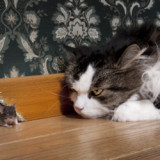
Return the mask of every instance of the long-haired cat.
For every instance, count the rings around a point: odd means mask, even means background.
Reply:
[[[80,47],[74,48],[64,45],[65,50],[68,52],[68,61],[69,63],[65,75],[65,81],[70,89],[70,97],[73,102],[74,109],[77,113],[86,118],[111,117],[112,120],[121,121],[128,121],[151,120],[160,119],[160,112],[158,108],[160,103],[159,97],[160,93],[160,51],[159,47],[160,43],[160,33],[154,25],[150,24],[144,24],[142,26],[126,30],[122,29],[107,43],[101,46],[89,47]]]

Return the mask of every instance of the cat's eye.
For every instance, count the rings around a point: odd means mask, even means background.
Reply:
[[[93,90],[92,93],[96,96],[100,95],[103,91],[103,89],[96,89],[98,90]]]

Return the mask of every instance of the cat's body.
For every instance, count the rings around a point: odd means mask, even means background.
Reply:
[[[155,119],[160,119],[160,112],[153,104],[159,105],[158,95],[160,94],[160,51],[159,47],[160,33],[152,24],[146,24],[138,28],[119,31],[115,37],[113,37],[111,41],[106,44],[99,47],[86,47],[72,48],[65,45],[65,49],[69,52],[69,64],[65,76],[65,80],[68,86],[71,90],[70,97],[74,104],[74,108],[77,113],[87,118],[94,118],[112,115],[112,120],[125,121],[133,121]]]

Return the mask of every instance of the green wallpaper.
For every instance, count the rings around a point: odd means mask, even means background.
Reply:
[[[0,77],[2,78],[17,77],[33,75],[40,75],[64,72],[66,61],[65,54],[60,44],[64,43],[71,46],[97,44],[109,40],[116,32],[116,31],[119,26],[128,27],[143,23],[148,19],[150,19],[160,28],[160,0],[86,0],[0,0]]]

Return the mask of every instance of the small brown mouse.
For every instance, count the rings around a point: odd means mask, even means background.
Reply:
[[[6,104],[0,103],[0,125],[3,126],[8,127],[12,127],[14,125],[18,124],[18,122],[16,110],[16,106],[15,104],[10,106]]]

